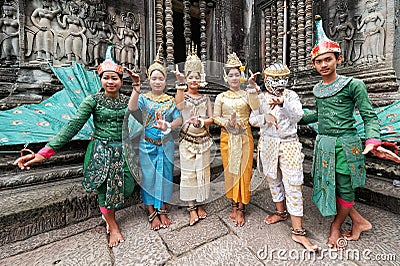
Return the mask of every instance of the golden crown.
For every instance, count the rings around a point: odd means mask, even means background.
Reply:
[[[234,51],[232,54],[229,54],[225,65],[226,66],[224,67],[228,69],[231,68],[235,68],[239,69],[240,73],[240,83],[245,83],[247,80],[247,78],[244,72],[246,67],[242,65],[242,63]],[[226,83],[228,79],[227,74],[225,69],[224,70],[224,79]]]
[[[163,73],[165,78],[166,76],[167,78],[167,70],[163,64],[163,63],[160,58],[161,45],[161,43],[157,52],[156,58],[154,59],[153,64],[152,64],[148,67],[147,74],[149,78],[153,71],[157,70]]]
[[[202,73],[203,69],[201,60],[200,59],[197,55],[197,53],[196,49],[193,49],[193,44],[192,47],[192,51],[188,50],[188,55],[185,62],[184,67],[184,72],[186,77],[189,73],[189,72],[193,72]]]
[[[232,54],[229,54],[225,65],[225,68],[238,68],[242,67],[242,63],[234,51]]]

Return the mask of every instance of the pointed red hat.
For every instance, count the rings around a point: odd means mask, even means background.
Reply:
[[[112,55],[112,50],[113,46],[111,45],[109,45],[106,52],[106,57],[103,63],[99,65],[97,69],[98,75],[100,75],[104,72],[108,71],[115,72],[120,75],[124,74],[123,73],[123,71],[122,66],[119,65],[114,62]]]
[[[327,37],[322,26],[322,20],[320,16],[316,14],[315,18],[316,30],[316,41],[311,53],[311,59],[312,61],[319,55],[331,52],[336,52],[341,53],[340,45],[338,43],[331,40]]]

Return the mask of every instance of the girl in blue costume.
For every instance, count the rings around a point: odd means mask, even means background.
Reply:
[[[139,149],[139,156],[142,172],[142,179],[141,183],[142,191],[142,200],[147,207],[149,212],[149,220],[152,230],[156,230],[168,227],[172,221],[167,215],[166,206],[165,202],[169,200],[172,195],[174,150],[174,142],[171,134],[171,130],[179,127],[182,122],[181,113],[176,108],[174,97],[165,94],[167,72],[165,67],[161,64],[157,56],[156,60],[148,69],[149,84],[151,88],[151,92],[140,94],[140,87],[134,87],[129,103],[129,111],[135,111],[139,110],[142,112],[144,132],[140,140]],[[133,71],[127,71],[133,76],[135,75]]]
[[[22,169],[29,169],[31,165],[47,160],[72,139],[81,129],[92,115],[94,124],[93,140],[89,143],[85,157],[83,186],[88,192],[97,191],[100,210],[107,224],[107,229],[110,233],[109,246],[114,247],[125,240],[115,219],[115,210],[123,206],[124,200],[132,194],[134,187],[134,179],[132,175],[137,175],[136,171],[131,173],[128,166],[125,162],[122,150],[122,131],[124,118],[130,98],[119,92],[123,82],[122,78],[123,68],[112,60],[111,53],[112,46],[108,47],[106,59],[97,69],[103,90],[93,95],[86,97],[80,105],[74,118],[69,121],[46,146],[37,153],[32,153],[19,158],[13,163]],[[132,74],[132,78],[137,87],[139,76]]]

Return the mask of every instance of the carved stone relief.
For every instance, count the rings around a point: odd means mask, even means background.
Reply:
[[[331,21],[329,23],[329,32],[332,38],[337,41],[340,45],[342,51],[343,57],[343,64],[353,65],[351,57],[353,50],[353,39],[356,28],[354,27],[352,22],[348,19],[348,15],[347,2],[342,5],[338,5],[336,11],[337,9],[337,20],[335,23]]]
[[[341,0],[341,1],[336,1],[336,6],[335,13],[329,15],[328,31],[331,38],[339,42],[344,56],[344,63],[348,65],[355,63],[358,65],[384,62],[385,58],[386,16],[386,14],[383,10],[384,5],[383,1],[373,0],[360,1],[349,11],[348,4],[356,4],[353,2]],[[331,8],[330,10],[335,10]]]
[[[132,11],[133,9],[119,3],[118,8],[108,6],[105,0],[78,0],[74,1],[56,0],[33,1],[25,7],[26,17],[24,38],[25,44],[25,63],[32,65],[49,62],[55,65],[67,65],[74,61],[81,63],[86,66],[94,67],[101,63],[104,57],[107,46],[112,42],[115,46],[115,59],[126,67],[139,69],[139,55],[140,17]]]
[[[360,17],[355,17],[357,24],[357,30],[363,30],[364,37],[364,41],[362,45],[360,60],[360,63],[379,62],[385,59],[384,53],[385,31],[384,26],[386,21],[383,13],[378,10],[379,5],[379,1],[374,0],[366,1],[366,6],[364,14]]]
[[[0,57],[2,65],[18,65],[19,61],[19,31],[18,8],[18,4],[14,1],[5,1],[3,5],[1,10],[0,27],[1,31],[0,35],[1,57]]]
[[[38,4],[31,14],[30,17],[30,22],[26,27],[26,43],[27,41],[26,49],[27,47],[26,56],[28,57],[32,56],[32,63],[43,61],[50,61],[50,62],[54,59],[57,43],[56,39],[57,33],[54,29],[54,24],[57,23],[57,15],[61,13],[61,6],[53,6],[53,1],[44,0],[41,4],[42,5]]]
[[[121,43],[119,46],[120,53],[119,54],[119,60],[122,65],[131,69],[134,67],[138,70],[138,60],[139,52],[137,46],[139,39],[139,35],[135,32],[139,30],[139,24],[135,16],[132,12],[126,12],[128,13],[123,12],[120,16],[121,20],[124,24],[123,27],[120,27],[117,32],[117,36]]]

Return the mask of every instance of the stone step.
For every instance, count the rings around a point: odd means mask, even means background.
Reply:
[[[0,196],[2,200],[0,204],[0,246],[5,244],[23,240],[33,236],[80,222],[100,215],[96,193],[88,194],[81,188],[83,151],[71,148],[76,144],[72,143],[67,151],[59,153],[42,165],[35,167],[28,171],[21,171],[10,165],[16,157],[13,155],[2,156],[0,162],[1,173],[0,178]],[[398,179],[398,166],[384,161],[367,158],[368,177],[366,186],[357,190],[356,194],[357,200],[372,205],[400,214],[400,189],[393,187],[391,178]],[[312,148],[307,141],[303,146],[303,152],[305,156],[304,168],[305,178],[305,185],[312,187],[311,171],[312,155]],[[217,142],[215,158],[212,163],[212,179],[222,174],[223,168],[219,152],[219,146]],[[138,185],[132,197],[126,202],[125,206],[131,206],[140,202],[140,193]],[[174,170],[174,182],[179,183],[179,169]],[[179,158],[177,150],[174,158]],[[179,166],[179,161],[174,164]]]
[[[0,196],[2,200],[0,204],[0,225],[2,229],[0,233],[0,245],[26,239],[26,238],[71,224],[85,220],[98,214],[97,202],[95,194],[88,194],[83,191],[80,185],[80,178],[77,178],[26,187],[17,188],[0,191]]]
[[[27,171],[16,170],[15,167],[5,170],[10,163],[10,159],[16,159],[11,155],[1,157],[3,172],[0,176],[0,216],[0,246],[29,238],[33,236],[78,223],[100,215],[96,193],[86,193],[81,185],[82,175],[82,152],[64,152],[54,156],[43,165],[36,166]],[[222,162],[217,150],[211,169],[212,179],[220,175],[223,171]],[[124,208],[140,203],[140,189],[137,185],[133,194],[125,203]],[[174,182],[179,184],[180,172],[175,166],[174,177]],[[175,158],[179,158],[179,154],[175,154]],[[179,160],[175,164],[179,164]]]

